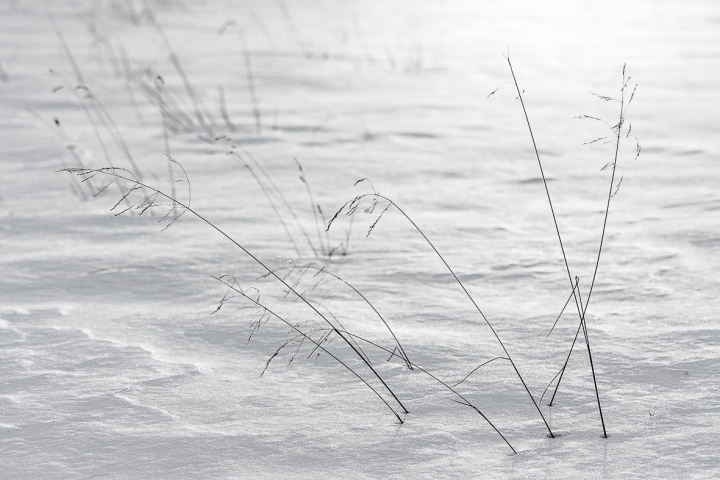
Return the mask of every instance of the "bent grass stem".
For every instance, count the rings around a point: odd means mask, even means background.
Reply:
[[[372,197],[376,199],[383,199],[389,203],[372,226],[369,228],[372,230],[381,216],[385,213],[390,206],[394,206],[411,224],[421,235],[443,263],[481,316],[490,329],[503,350],[523,386],[544,423],[548,431],[551,438],[555,437],[548,423],[518,369],[515,363],[512,359],[507,349],[494,328],[471,295],[444,258],[430,240],[411,218],[396,204],[389,198],[376,193],[360,195],[353,200],[342,206],[328,224],[328,230],[333,221],[346,206],[350,204],[356,207],[363,198]],[[352,214],[356,210],[352,210],[348,213]]]
[[[155,196],[161,196],[172,202],[174,206],[181,207],[215,230],[237,247],[278,281],[287,288],[316,314],[335,330],[338,334],[362,360],[383,385],[401,407],[404,413],[409,413],[400,400],[379,374],[350,341],[315,307],[305,298],[279,276],[263,262],[242,245],[210,221],[189,206],[153,187],[145,184],[136,178],[132,172],[123,168],[114,167],[110,168],[90,169],[73,168],[60,170],[82,176],[88,177],[98,174],[103,174],[127,181],[139,187],[143,187],[153,192]],[[118,172],[126,172],[130,174],[130,178]],[[150,198],[146,197],[141,206]],[[149,208],[152,203],[144,208]],[[129,191],[126,196],[132,192]]]

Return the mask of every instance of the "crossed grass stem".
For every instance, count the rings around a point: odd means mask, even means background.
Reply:
[[[572,290],[572,295],[575,300],[576,305],[580,319],[580,325],[577,330],[582,326],[584,331],[586,332],[584,310],[581,305],[582,301],[576,294],[577,289],[574,285],[558,224],[549,190],[532,129],[519,86],[508,54],[506,58],[509,66],[527,124],[538,163],[550,209],[562,254],[568,277]],[[604,436],[607,437],[597,384],[592,357],[590,344],[586,333],[586,344],[591,367],[592,376],[595,387],[595,392]],[[562,378],[562,374],[559,375],[558,387]],[[570,352],[571,354],[575,343],[574,339]],[[565,367],[562,368],[564,373]]]
[[[335,321],[341,331],[347,330],[342,323],[322,301],[310,298],[310,295],[318,289],[323,284],[328,282],[325,278],[322,278],[300,292],[301,295],[327,313],[327,315]],[[349,338],[355,345],[359,351],[365,358],[368,362],[372,364],[370,358],[358,343],[351,337]],[[295,290],[299,291],[299,287],[303,277],[301,274],[298,279],[292,285]],[[332,288],[324,296],[327,300],[335,289]],[[282,279],[287,281],[292,272],[292,270],[287,274],[283,275]],[[284,298],[287,298],[291,293],[288,289],[285,293]],[[269,277],[267,273],[260,277],[260,279]],[[297,297],[294,297],[293,302],[297,301]],[[275,269],[276,273],[277,272],[283,269]]]
[[[139,209],[141,214],[154,206],[158,197],[162,197],[171,202],[170,210],[161,220],[166,219],[180,207],[183,211],[169,219],[165,229],[169,227],[185,213],[189,212],[223,236],[243,252],[304,303],[318,316],[333,329],[336,333],[354,352],[381,383],[406,414],[409,412],[394,392],[376,370],[341,331],[307,299],[298,292],[255,255],[217,226],[190,207],[190,200],[185,204],[158,189],[141,182],[130,170],[118,167],[107,167],[103,168],[74,168],[62,169],[61,171],[77,175],[83,178],[92,178],[98,175],[105,175],[114,178],[110,183],[121,180],[133,185],[114,206],[111,210],[113,210],[136,190],[145,189],[153,193],[113,216],[119,215],[134,208]],[[187,175],[182,165],[168,156],[168,159],[176,164],[181,168],[187,180]],[[191,192],[190,184],[188,180],[188,192]],[[108,184],[100,190],[103,191],[107,188]]]
[[[582,329],[584,336],[595,390],[595,394],[604,437],[608,437],[603,415],[586,321],[585,317],[597,275],[606,229],[611,199],[619,188],[619,183],[613,193],[620,141],[626,111],[625,98],[628,81],[625,76],[625,65],[622,72],[623,82],[621,92],[619,121],[615,127],[610,127],[616,135],[616,140],[614,160],[611,164],[606,165],[602,170],[612,164],[612,172],[599,247],[595,267],[589,292],[584,307],[579,288],[579,280],[577,276],[574,283],[568,262],[549,190],[532,129],[519,86],[508,54],[506,58],[508,63],[528,127],[546,193],[563,258],[572,290],[570,298],[574,298],[579,317],[579,324],[564,365],[551,381],[541,396],[541,401],[551,384],[559,377],[555,390],[548,405],[552,406],[565,372],[579,334]],[[598,95],[597,96],[607,101],[615,99]],[[636,159],[640,152],[640,147],[638,142]],[[583,115],[579,118],[585,118],[600,119]],[[633,100],[634,90],[628,104]],[[604,138],[601,138],[587,143],[593,143]],[[553,327],[553,329],[560,317],[559,315]],[[629,129],[626,136],[630,136]]]
[[[284,323],[297,333],[314,344],[316,349],[320,349],[326,353],[348,370],[365,384],[395,415],[402,424],[403,422],[397,413],[379,393],[375,388],[346,363],[323,346],[323,341],[317,341],[305,332],[301,331],[298,324],[293,324],[266,307],[256,298],[250,296],[238,286],[234,278],[231,284],[224,279],[233,277],[225,275],[214,278],[238,294],[262,309],[267,313]],[[390,354],[390,358],[396,357],[410,364],[411,369],[417,370],[427,375],[463,401],[452,400],[462,405],[469,407],[479,414],[502,439],[515,455],[517,452],[507,439],[485,414],[465,397],[453,388],[464,381],[465,379],[452,386],[440,379],[425,368],[410,362],[405,358],[396,353],[396,349],[391,350],[361,336],[352,333],[344,329],[333,328],[330,333],[344,334],[351,338],[359,340]],[[268,362],[272,360],[283,347],[287,345],[289,341],[283,344],[273,355]],[[479,366],[475,370],[492,361],[491,360]],[[312,331],[317,333],[321,329],[316,329]],[[223,297],[222,304],[227,300]]]
[[[425,234],[418,226],[397,204],[387,197],[381,195],[375,191],[374,187],[370,184],[373,190],[373,194],[364,194],[356,196],[353,200],[346,202],[335,214],[327,224],[327,229],[329,230],[333,222],[346,207],[348,208],[346,215],[350,216],[360,211],[367,213],[373,213],[380,201],[384,201],[388,203],[368,230],[368,236],[388,209],[393,206],[406,218],[415,229],[424,239],[443,263],[481,316],[489,328],[500,345],[510,363],[546,427],[551,438],[555,437],[539,406],[507,349],[495,329],[482,311],[479,306],[450,266],[434,245]],[[371,206],[363,210],[359,210],[363,201],[368,198],[374,199]],[[355,185],[368,179],[363,178],[357,181]]]

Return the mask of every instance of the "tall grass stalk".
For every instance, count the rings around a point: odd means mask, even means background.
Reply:
[[[91,111],[88,106],[79,95],[76,88],[63,76],[52,69],[50,69],[50,73],[60,78],[72,93],[75,98],[82,109],[92,127],[94,135],[100,147],[106,162],[113,167],[114,163],[111,155],[99,129],[96,121]],[[123,187],[118,181],[115,185],[121,195],[124,193]],[[98,194],[101,190],[97,190],[93,195],[94,196]]]
[[[123,136],[109,112],[97,96],[85,85],[79,85],[75,88],[86,92],[86,99],[91,100],[91,104],[96,110],[96,115],[112,138],[116,145],[123,153],[132,167],[134,173],[142,180],[143,176],[129,149],[128,145]]]
[[[236,127],[231,120],[227,109],[224,89],[222,85],[218,85],[218,101],[221,115],[228,128],[231,132],[236,132],[237,128]]]
[[[584,307],[579,288],[579,280],[576,276],[574,282],[570,271],[545,176],[527,112],[509,56],[506,56],[508,63],[527,123],[546,192],[568,276],[572,289],[571,295],[575,300],[579,316],[579,324],[564,365],[552,381],[558,378],[555,390],[549,404],[552,406],[581,329],[583,331],[591,369],[597,404],[603,431],[603,436],[607,439],[607,432],[604,420],[595,371],[586,320],[586,313],[597,276],[605,235],[611,200],[620,185],[615,186],[615,181],[620,141],[627,108],[625,101],[629,79],[625,75],[625,66],[623,66],[621,96],[620,100],[597,95],[604,100],[617,100],[620,104],[620,111],[618,123],[614,126],[609,126],[615,135],[615,150],[613,162],[605,166],[603,170],[611,165],[612,170],[599,247],[591,284]],[[600,119],[583,115],[579,118],[585,118]],[[634,95],[634,91],[627,103],[629,105]],[[639,144],[636,159],[640,151]],[[601,138],[587,143],[594,143]],[[630,136],[629,129],[626,136]]]
[[[4,69],[1,60],[0,62],[0,82],[7,83],[9,80],[9,76],[5,69]]]
[[[287,225],[284,220],[270,194],[261,180],[250,165],[235,151],[232,151],[227,154],[235,157],[242,163],[244,168],[248,170],[255,181],[257,183],[263,194],[268,201],[273,211],[281,224],[293,247],[298,257],[302,256],[299,248],[293,236],[290,232]]]
[[[85,83],[82,73],[71,52],[68,45],[65,40],[61,32],[57,31],[56,33],[59,39],[65,53],[73,69],[77,79],[78,83],[83,84]]]
[[[69,137],[62,126],[61,121],[56,117],[51,124],[34,110],[29,108],[25,110],[38,120],[50,130],[57,134],[75,161],[78,167],[85,168],[82,158],[78,152],[77,146]],[[75,181],[71,184],[73,189],[76,190],[83,200],[89,199],[84,192],[81,183],[84,183],[91,197],[97,192],[97,190],[90,179],[86,182],[81,182],[75,177]],[[61,159],[63,168],[69,168],[65,161]]]
[[[157,97],[160,109],[162,119],[163,131],[163,138],[164,142],[168,177],[168,181],[171,187],[171,196],[176,199],[176,191],[173,167],[173,162],[170,161],[172,154],[170,148],[168,122],[168,118],[162,93],[165,88],[165,83],[163,77],[158,74],[155,79],[155,82],[157,90]]]
[[[314,197],[308,181],[303,170],[303,168],[299,160],[295,156],[293,158],[300,172],[299,178],[305,186],[310,202],[310,206],[312,211],[321,252],[326,255],[329,253],[329,245],[326,246],[323,242],[323,236],[321,232],[325,230],[326,234],[329,228],[323,229],[318,218],[318,213],[319,205],[315,203]]]
[[[121,46],[119,47],[121,58],[121,63],[123,70],[124,83],[127,95],[130,102],[139,125],[145,127],[145,121],[138,106],[132,86],[132,83],[135,76],[131,67],[130,61],[124,48]]]
[[[605,166],[603,170],[609,166],[612,167],[606,206],[604,216],[602,232],[592,279],[585,304],[582,311],[582,320],[581,325],[586,339],[591,367],[594,369],[587,333],[587,327],[584,320],[586,311],[589,305],[596,279],[603,247],[610,207],[611,199],[618,191],[620,184],[615,185],[615,179],[621,139],[623,135],[622,129],[626,119],[626,112],[634,97],[637,88],[636,84],[628,100],[627,97],[630,77],[626,77],[626,66],[624,65],[622,71],[622,82],[621,95],[619,99],[597,95],[601,99],[607,101],[617,101],[620,105],[618,123],[613,126],[608,125],[615,136],[615,149],[613,162]],[[554,399],[573,350],[580,329],[578,328],[568,356],[562,369],[553,395]],[[637,137],[631,134],[632,126],[631,123],[625,137],[633,137],[636,141],[636,153],[635,160],[640,154],[641,149]],[[604,438],[608,437],[603,420],[603,428]],[[580,118],[590,118],[599,121],[596,117],[580,116]],[[596,392],[597,384],[593,376]],[[599,396],[598,398],[598,408],[600,409]]]
[[[158,75],[149,70],[146,75],[150,78],[150,82],[146,82],[142,78],[134,76],[132,79],[149,102],[157,107],[160,111],[164,110],[166,116],[168,129],[172,131],[179,131],[183,130],[189,132],[195,128],[195,124],[191,117],[184,112],[182,108],[178,105],[178,101],[174,98],[170,89],[164,88],[164,96],[159,99],[155,82]]]
[[[93,128],[94,134],[100,145],[106,159],[111,166],[113,164],[108,150],[91,112],[87,105],[92,109],[98,122],[103,126],[117,146],[123,153],[127,159],[135,175],[141,180],[143,179],[142,173],[134,159],[122,134],[108,111],[100,100],[84,82],[82,73],[72,53],[60,32],[57,34],[63,46],[63,49],[69,62],[73,68],[78,84],[73,85],[62,75],[51,69],[50,73],[60,78],[72,93],[82,108]],[[78,91],[85,91],[85,96],[84,100],[78,93]]]
[[[305,42],[302,37],[286,4],[284,0],[276,0],[279,6],[285,19],[289,26],[291,31],[297,42],[300,50],[303,55],[307,58],[311,57],[310,53],[306,46]]]

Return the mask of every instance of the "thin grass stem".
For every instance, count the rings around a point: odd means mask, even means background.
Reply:
[[[236,132],[237,129],[231,120],[228,113],[226,103],[224,89],[222,85],[218,85],[218,99],[221,115],[226,125],[231,132]]]
[[[239,35],[244,57],[245,69],[249,92],[251,100],[253,115],[255,119],[256,127],[256,133],[260,136],[262,129],[262,125],[261,114],[258,101],[250,57],[245,41],[243,32],[239,30]]]
[[[578,286],[579,280],[577,276],[576,278],[576,282],[571,293],[556,319],[547,336],[548,337],[550,336],[558,322],[565,310],[571,299],[573,299],[576,290]]]
[[[168,53],[169,58],[176,71],[180,77],[186,91],[187,95],[191,102],[198,122],[203,129],[213,138],[215,134],[207,123],[201,110],[199,101],[197,95],[188,78],[184,70],[180,61],[170,43],[168,38],[160,25],[152,15],[151,21],[162,41]]]

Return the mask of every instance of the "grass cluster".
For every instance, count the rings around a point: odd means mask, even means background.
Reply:
[[[614,158],[605,167],[611,174],[594,271],[588,287],[571,271],[547,180],[525,103],[510,58],[506,57],[509,69],[534,150],[568,279],[568,299],[557,319],[572,302],[578,315],[576,335],[568,345],[566,359],[543,392],[534,392],[522,374],[522,369],[501,338],[499,331],[428,236],[408,214],[390,198],[379,193],[366,178],[355,183],[369,186],[370,191],[356,196],[343,205],[329,219],[316,201],[310,181],[299,160],[293,159],[308,198],[303,202],[292,201],[258,160],[233,136],[238,128],[229,115],[222,86],[218,86],[220,124],[192,83],[159,22],[150,13],[146,20],[153,28],[184,88],[183,97],[167,88],[162,75],[149,69],[134,71],[125,53],[110,46],[107,50],[128,90],[128,98],[140,122],[151,123],[142,115],[135,94],[142,95],[146,103],[157,111],[163,135],[169,190],[163,190],[142,173],[116,121],[85,81],[81,70],[60,33],[58,39],[74,75],[73,81],[56,71],[50,72],[60,80],[56,90],[66,89],[72,93],[92,128],[106,166],[87,167],[75,147],[69,148],[72,164],[65,165],[61,171],[73,174],[72,188],[80,198],[96,197],[110,191],[116,192],[111,215],[156,215],[167,229],[186,214],[197,218],[235,247],[262,272],[262,277],[273,280],[284,290],[288,300],[302,304],[309,316],[300,318],[287,318],[261,298],[258,289],[241,285],[233,275],[225,274],[213,277],[226,289],[214,313],[235,297],[254,309],[247,341],[268,321],[275,321],[288,327],[289,337],[272,352],[261,374],[282,354],[288,352],[290,362],[302,355],[309,360],[325,353],[365,386],[370,394],[402,425],[409,410],[397,390],[376,366],[383,361],[397,360],[411,373],[429,377],[451,395],[450,399],[475,411],[512,451],[516,452],[509,439],[487,415],[456,388],[485,365],[498,361],[508,364],[508,373],[517,379],[550,437],[555,437],[543,409],[542,401],[552,388],[548,406],[556,404],[568,363],[580,339],[584,342],[593,381],[600,425],[606,438],[607,432],[586,317],[600,267],[612,198],[618,191],[623,177],[617,178],[620,144],[623,139],[634,138],[626,113],[634,95],[623,67],[620,96],[597,96],[602,101],[618,103],[618,119],[609,123],[588,115],[578,117],[602,122],[611,133],[592,142],[614,142]],[[478,364],[461,379],[440,379],[428,365],[417,364],[409,353],[413,350],[393,329],[393,320],[385,317],[366,295],[336,272],[334,256],[348,254],[353,219],[356,214],[374,215],[367,236],[390,210],[397,212],[426,243],[430,253],[440,261],[472,306],[480,323],[486,326],[504,354]],[[171,152],[173,136],[189,131],[207,142],[230,145],[226,153],[240,164],[258,186],[296,257],[286,265],[275,268],[192,205],[192,188],[187,173]],[[328,281],[346,290],[364,302],[387,333],[386,342],[372,340],[347,329],[325,304],[334,290],[319,293]],[[250,52],[239,31],[256,135],[261,135],[264,117],[258,99]],[[341,213],[352,219],[339,241],[331,236],[336,219]],[[55,118],[52,127],[65,142],[69,140],[59,120]],[[294,26],[288,6],[281,2],[287,21]],[[111,150],[112,143],[122,155],[122,166]],[[234,25],[230,22],[221,27],[220,34],[228,33]],[[177,185],[186,186],[182,193]]]

